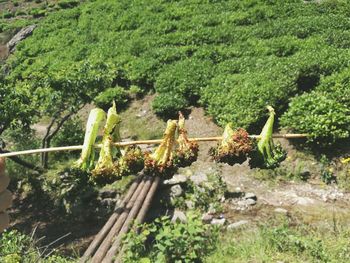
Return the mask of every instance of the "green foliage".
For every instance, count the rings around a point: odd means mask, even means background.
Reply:
[[[96,207],[98,206],[97,199],[98,192],[95,186],[90,180],[91,174],[76,168],[66,168],[59,171],[54,170],[50,172],[52,174],[43,187],[44,189],[53,200],[57,208],[76,220],[85,220],[95,213]]]
[[[94,102],[96,106],[101,108],[105,110],[106,111],[112,106],[112,102],[115,101],[118,110],[124,109],[129,100],[129,96],[127,91],[121,87],[117,87],[113,88],[109,88],[104,91],[101,92],[98,96],[94,98]]]
[[[126,247],[123,262],[202,262],[203,258],[211,252],[215,248],[215,244],[218,237],[218,229],[211,225],[207,225],[202,222],[199,215],[192,213],[187,213],[187,222],[171,222],[169,217],[164,217],[156,219],[154,223],[148,225],[146,224],[142,225],[139,233],[134,230],[128,233],[125,238],[124,243]],[[145,246],[145,242],[150,238],[154,240],[152,243]]]
[[[41,250],[36,243],[30,236],[23,234],[16,230],[9,231],[5,231],[1,236],[0,241],[0,258],[1,262],[6,263],[16,263],[20,262],[27,263],[35,262],[50,263],[66,263],[75,262],[73,259],[62,257],[55,253],[49,256],[43,255]],[[49,252],[52,254],[51,248]]]
[[[334,233],[331,221],[328,227],[317,227],[309,225],[289,226],[285,223],[273,224],[273,221],[259,226],[258,229],[249,230],[245,229],[228,232],[221,236],[220,240],[217,245],[217,250],[204,261],[208,263],[220,262],[224,263],[239,262],[274,262],[281,261],[294,263],[301,262],[339,262],[343,263],[348,262],[350,258],[349,241],[349,226],[343,227],[339,233]]]
[[[82,121],[79,117],[74,117],[65,122],[61,129],[59,131],[57,135],[53,138],[52,145],[56,147],[62,146],[77,145],[82,144],[82,143],[84,139],[84,129]]]
[[[208,174],[208,181],[198,184],[191,182],[187,183],[184,196],[177,197],[171,201],[173,206],[182,209],[187,209],[186,201],[192,201],[194,206],[193,208],[202,212],[207,212],[210,207],[214,208],[217,212],[222,211],[222,207],[220,201],[225,195],[227,188],[226,184],[218,173],[214,173],[212,174]]]
[[[292,120],[283,124],[294,130],[301,130],[312,134],[314,138],[320,136],[320,128],[295,121],[305,113],[296,111],[295,107],[307,110],[312,107],[320,107],[316,101],[306,97],[319,97],[321,92],[308,93],[322,85],[323,80],[350,66],[348,43],[350,28],[348,17],[350,4],[340,1],[313,1],[306,4],[301,0],[277,1],[211,1],[207,2],[189,1],[110,1],[104,0],[88,1],[80,5],[74,0],[65,0],[58,3],[62,8],[71,7],[50,14],[42,20],[32,36],[19,44],[15,53],[7,62],[11,71],[7,79],[16,89],[25,85],[35,101],[43,101],[39,110],[50,109],[47,105],[55,105],[49,98],[56,95],[55,101],[67,100],[66,105],[76,106],[93,101],[98,94],[109,88],[119,87],[121,101],[125,99],[122,89],[127,90],[134,85],[140,87],[143,93],[154,89],[158,94],[153,103],[153,109],[160,116],[173,117],[178,111],[200,103],[221,126],[231,122],[252,132],[257,130],[264,118],[264,107],[271,104],[278,113],[286,110],[290,98],[299,95],[292,103],[286,116],[299,115]],[[322,121],[331,142],[350,135],[344,132],[347,121],[344,102],[340,108],[335,99],[329,100],[330,91],[324,90],[323,108],[317,109],[326,120],[325,106],[334,110],[337,121],[328,125]],[[48,90],[44,96],[42,90]]]
[[[281,124],[292,129],[294,131],[305,133],[309,133],[311,136],[310,140],[315,140],[319,143],[326,144],[332,144],[337,140],[349,138],[350,134],[350,99],[348,95],[350,93],[349,76],[350,70],[345,70],[337,74],[333,75],[322,79],[319,86],[313,91],[309,93],[305,93],[300,96],[293,98],[290,103],[288,111],[281,117]]]
[[[79,5],[79,1],[77,0],[62,0],[58,2],[57,5],[61,8],[65,9],[68,8],[72,8],[78,5]]]

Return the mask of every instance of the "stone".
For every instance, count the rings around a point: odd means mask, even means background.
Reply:
[[[208,178],[206,174],[201,172],[199,172],[195,174],[190,177],[190,179],[194,184],[198,185],[208,181]]]
[[[202,216],[202,221],[206,223],[210,223],[213,218],[213,215],[208,213],[204,214]]]
[[[171,178],[172,179],[164,180],[163,184],[166,185],[172,185],[184,183],[188,180],[187,176],[182,174],[176,174]]]
[[[247,224],[250,222],[246,220],[241,220],[236,222],[235,222],[228,225],[227,228],[229,230],[236,229],[242,227],[242,226]]]
[[[183,192],[183,190],[181,186],[179,185],[173,185],[170,189],[170,196],[171,198],[175,198],[181,196]]]
[[[214,204],[210,203],[212,204],[209,204],[208,213],[211,214],[215,214],[216,213],[216,209]]]
[[[256,204],[256,201],[252,199],[244,199],[246,200],[241,200],[237,202],[237,205],[241,207],[251,206]]]
[[[186,206],[189,210],[193,210],[195,207],[195,206],[194,202],[190,200],[186,200],[185,202]]]
[[[99,195],[102,199],[109,198],[115,198],[117,194],[117,191],[112,189],[102,189],[99,191]]]
[[[177,221],[183,222],[183,223],[187,222],[187,217],[183,211],[176,209],[175,208],[172,219],[171,220],[173,223]]]
[[[275,211],[274,212],[283,214],[287,214],[288,212],[289,211],[283,208],[277,208],[273,210]]]
[[[36,27],[36,25],[30,25],[28,26],[23,28],[7,43],[8,51],[12,53],[15,49],[16,45],[21,41],[30,36]]]
[[[226,220],[227,219],[223,218],[220,219],[215,218],[211,220],[211,224],[214,225],[221,225],[221,226],[225,224]]]
[[[115,205],[115,200],[111,198],[106,198],[101,200],[101,205],[105,207],[111,207]]]
[[[313,199],[306,197],[298,197],[294,198],[293,202],[294,204],[306,206],[314,203],[315,202],[314,199]]]
[[[253,193],[245,193],[244,198],[245,199],[253,199],[253,200],[257,201],[257,196]]]

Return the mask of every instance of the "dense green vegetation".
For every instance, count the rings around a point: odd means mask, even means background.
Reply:
[[[147,1],[110,1],[100,0],[86,3],[74,8],[52,13],[42,20],[32,36],[19,45],[17,51],[8,62],[10,73],[7,77],[8,82],[16,85],[18,90],[27,89],[33,96],[45,90],[56,95],[55,104],[63,102],[72,95],[90,102],[98,92],[117,86],[127,89],[137,86],[144,91],[155,90],[158,94],[152,106],[157,114],[170,116],[178,110],[199,103],[222,125],[229,121],[255,132],[264,118],[266,105],[272,105],[278,113],[286,111],[281,124],[298,132],[309,132],[316,138],[332,141],[349,137],[350,118],[349,113],[349,100],[345,97],[338,99],[348,89],[346,79],[349,60],[350,5],[341,1],[322,1],[321,3],[298,1],[178,1],[171,2],[157,0]],[[37,99],[45,101],[47,94],[40,94]],[[125,103],[125,98],[120,91],[117,96]],[[289,99],[294,96],[298,96],[293,99],[288,107]],[[69,105],[78,105],[75,100]]]
[[[204,261],[209,263],[214,262],[230,263],[235,262],[305,262],[349,262],[350,258],[349,241],[349,227],[345,226],[338,229],[332,229],[331,226],[313,226],[305,224],[301,224],[295,227],[287,223],[281,223],[272,222],[260,225],[258,229],[251,230],[241,229],[226,233],[217,244],[217,248],[215,252]]]

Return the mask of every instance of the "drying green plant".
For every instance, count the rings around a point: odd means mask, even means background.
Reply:
[[[105,113],[102,109],[96,108],[92,110],[91,110],[86,126],[86,130],[84,140],[83,147],[80,158],[79,159],[76,163],[76,166],[81,169],[86,171],[91,169],[94,165],[95,158],[95,153],[94,146],[97,136],[99,128],[100,122],[102,121],[105,116]]]
[[[286,160],[286,151],[282,148],[280,144],[275,144],[272,138],[274,121],[275,117],[275,113],[274,109],[270,106],[267,107],[269,113],[269,117],[263,128],[258,141],[254,150],[250,152],[250,157],[249,164],[251,168],[255,168],[272,169],[278,167],[282,161]]]
[[[174,164],[178,167],[183,167],[191,165],[191,164],[197,160],[198,154],[199,146],[197,142],[189,141],[187,133],[187,131],[185,128],[185,119],[182,113],[180,111],[179,113],[178,130],[177,147],[174,154]]]

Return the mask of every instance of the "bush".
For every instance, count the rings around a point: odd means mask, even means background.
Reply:
[[[64,9],[76,7],[78,4],[79,6],[79,1],[75,0],[62,0],[57,3],[57,4],[60,8]]]
[[[161,94],[156,97],[152,103],[152,107],[154,112],[164,118],[173,118],[178,115],[178,111],[186,108],[190,105],[189,104],[185,97],[175,92],[170,92],[162,94]]]
[[[59,92],[63,86],[71,95],[78,94],[89,102],[93,101],[97,93],[115,85],[128,89],[132,84],[141,87],[143,92],[155,89],[158,95],[153,104],[155,112],[161,116],[173,115],[179,110],[201,103],[221,126],[228,121],[234,121],[237,125],[249,127],[251,131],[258,131],[265,117],[264,113],[265,105],[270,104],[280,113],[287,109],[290,97],[314,90],[321,84],[322,77],[331,75],[349,67],[350,59],[349,45],[350,23],[348,18],[350,4],[343,1],[325,1],[303,4],[299,1],[241,1],[207,1],[199,2],[195,0],[182,1],[110,1],[104,0],[90,1],[78,6],[79,1],[65,0],[58,3],[61,8],[74,8],[51,13],[40,24],[31,37],[24,40],[17,46],[15,54],[7,60],[11,71],[7,78],[13,87],[25,82],[36,88],[38,80]],[[121,90],[116,96],[123,102],[125,97]]]
[[[145,224],[141,227],[140,234],[134,230],[128,233],[125,238],[124,243],[126,247],[123,262],[196,262],[200,262],[215,248],[215,244],[218,237],[218,230],[211,225],[204,224],[201,219],[200,216],[193,213],[187,213],[187,222],[183,223],[178,221],[174,222],[171,222],[169,217],[163,217],[155,220],[155,223],[149,225]],[[144,245],[146,240],[152,238],[154,241],[149,247]]]
[[[338,74],[331,75],[322,79],[320,85],[313,91],[294,98],[290,102],[288,111],[281,117],[281,124],[285,127],[297,132],[308,133],[311,135],[311,139],[321,143],[332,144],[338,140],[350,138],[350,99],[348,95],[350,92],[350,71],[347,69]]]
[[[128,103],[129,101],[129,95],[127,91],[121,87],[117,87],[113,88],[109,88],[102,92],[94,99],[94,103],[99,107],[105,110],[106,112],[112,105],[113,101],[115,101],[118,110],[124,109]]]

